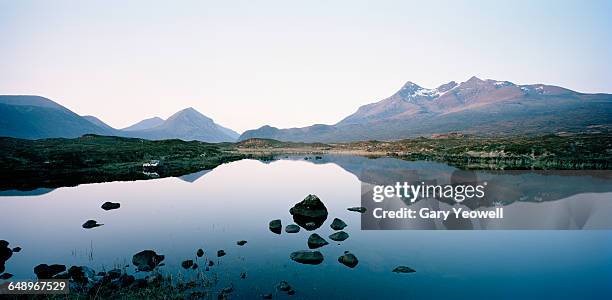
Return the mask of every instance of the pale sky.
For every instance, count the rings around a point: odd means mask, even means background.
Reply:
[[[380,100],[392,94],[408,81],[432,88],[452,80],[462,82],[472,76],[511,81],[518,84],[543,83],[558,85],[582,92],[612,92],[612,1],[314,1],[67,1],[20,1],[0,0],[0,94],[33,94],[47,97],[82,115],[93,114],[118,129],[152,116],[167,117],[178,110],[191,106],[223,125],[240,132],[267,124],[282,128],[335,123],[364,104]]]

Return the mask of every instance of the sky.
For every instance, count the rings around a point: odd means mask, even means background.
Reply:
[[[583,92],[612,92],[612,1],[316,1],[150,1],[20,1],[0,0],[0,94],[33,94],[47,97],[82,115],[94,115],[116,128],[123,128],[152,115],[166,118],[185,107],[193,107],[223,125],[240,132],[266,125],[283,128],[335,123],[365,104],[378,101],[393,94],[408,80],[430,89],[452,80],[462,82],[474,76],[484,79],[508,80],[518,84],[542,83],[557,85]]]

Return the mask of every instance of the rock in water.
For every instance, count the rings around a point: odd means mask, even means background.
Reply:
[[[101,206],[102,209],[107,210],[111,210],[120,208],[120,203],[106,202]]]
[[[201,257],[205,254],[204,253],[203,249],[199,248],[201,249],[198,249],[196,253],[197,257]]]
[[[272,232],[277,234],[281,234],[282,228],[282,224],[280,219],[276,219],[278,220],[273,220],[269,222],[269,228]]]
[[[286,281],[282,281],[277,285],[277,289],[281,291],[287,292],[287,291],[291,290],[291,286]]]
[[[188,269],[192,267],[194,264],[193,260],[186,260],[182,262],[181,265],[184,269]]]
[[[94,280],[95,272],[95,271],[85,266],[73,266],[68,269],[68,274],[73,281],[82,285]]]
[[[313,233],[308,239],[308,245],[310,249],[314,249],[319,248],[328,244],[330,244],[329,243],[316,233]]]
[[[355,255],[345,250],[344,255],[343,255],[338,258],[338,261],[343,264],[349,267],[349,268],[353,268],[358,264],[358,260]]]
[[[17,253],[21,251],[23,249],[20,247],[15,247],[11,250],[15,253]]]
[[[226,252],[223,250],[218,250],[217,253],[217,257],[221,257],[226,255]]]
[[[339,231],[329,236],[329,238],[335,241],[342,241],[346,240],[349,236],[348,233],[347,233],[343,231]]]
[[[9,279],[13,277],[13,274],[9,273],[5,273],[1,275],[0,276],[0,280],[5,280]]]
[[[347,210],[355,212],[364,213],[368,210],[364,207],[350,207],[352,208],[347,208]]]
[[[409,267],[405,266],[398,266],[391,272],[400,273],[411,273],[416,272],[415,270]]]
[[[199,267],[197,263],[195,263],[192,265],[192,269],[194,270],[198,268]]]
[[[240,277],[241,279],[245,279],[247,276],[246,272],[241,272]]]
[[[9,249],[8,247],[9,243],[8,242],[4,240],[0,240],[0,273],[4,272],[5,268],[5,263],[13,254],[13,250]]]
[[[264,294],[262,295],[262,299],[272,299],[272,294],[268,293],[269,294]]]
[[[242,246],[243,246],[248,242],[245,240],[239,240],[241,241],[237,241],[237,245]]]
[[[67,270],[65,265],[55,264],[50,265],[44,264],[40,264],[34,268],[34,273],[36,274],[38,279],[51,279],[56,275]]]
[[[331,224],[330,227],[335,230],[341,230],[348,226],[347,225],[345,222],[338,218],[334,218],[334,219]]]
[[[132,263],[137,267],[139,271],[147,271],[145,272],[151,271],[157,267],[164,259],[164,255],[159,255],[152,250],[145,250],[138,253],[133,256]]]
[[[83,228],[88,229],[94,228],[97,227],[104,225],[105,224],[100,224],[96,222],[98,221],[92,220],[87,220],[82,226]]]
[[[294,222],[309,231],[319,228],[325,221],[327,219],[328,213],[327,209],[321,200],[315,195],[308,195],[304,200],[296,204],[291,208],[289,212],[293,217]]]
[[[303,250],[302,251],[298,251],[291,253],[290,258],[291,259],[299,263],[306,264],[315,265],[319,264],[323,262],[324,258],[321,252],[317,251],[313,251]]]
[[[289,224],[291,225],[287,225],[285,229],[285,232],[290,233],[296,233],[300,231],[300,227],[299,226],[294,224]]]

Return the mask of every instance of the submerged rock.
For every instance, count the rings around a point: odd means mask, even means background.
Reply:
[[[241,279],[245,279],[247,275],[246,272],[241,272],[240,277]]]
[[[355,212],[364,213],[368,210],[364,207],[349,207],[351,208],[347,208],[347,210]]]
[[[103,204],[102,204],[101,208],[105,210],[111,210],[120,208],[120,203],[106,202]]]
[[[21,251],[23,249],[20,247],[15,247],[11,250],[15,253],[17,253]]]
[[[266,294],[264,294],[262,295],[262,299],[272,299],[272,294],[270,293]]]
[[[97,227],[104,225],[105,224],[100,224],[96,222],[98,221],[92,220],[87,220],[82,226],[83,228],[88,229],[94,228]]]
[[[285,227],[285,232],[290,233],[296,233],[300,231],[300,227],[298,225],[294,224],[290,224]]]
[[[34,272],[37,276],[38,279],[51,279],[56,275],[67,270],[65,265],[57,264],[48,265],[46,264],[40,264],[34,268]]]
[[[281,291],[287,292],[287,291],[291,290],[291,286],[289,285],[287,281],[282,281],[277,285],[277,289]]]
[[[247,242],[246,240],[239,240],[241,241],[237,241],[237,245],[242,246],[243,246],[248,243]]]
[[[338,261],[343,264],[350,268],[354,268],[358,263],[358,260],[355,255],[345,250],[344,255],[343,255],[338,258]]]
[[[221,257],[226,255],[226,252],[223,250],[218,250],[217,253],[217,257]]]
[[[291,289],[288,291],[287,290],[287,294],[290,295],[295,295],[296,291],[295,293],[295,290]]]
[[[194,264],[193,260],[186,260],[181,263],[181,267],[185,268],[183,269],[188,269],[192,267]]]
[[[276,219],[269,222],[269,228],[273,233],[280,234],[282,230],[282,224],[280,219]]]
[[[349,236],[348,233],[347,233],[343,231],[339,231],[339,232],[334,233],[329,236],[329,238],[335,241],[342,241],[346,240]]]
[[[303,251],[298,251],[291,253],[290,258],[291,259],[299,263],[306,264],[316,265],[322,263],[324,259],[322,253],[318,251],[314,251],[302,250]]]
[[[158,255],[155,251],[151,250],[145,250],[138,253],[133,256],[132,263],[137,267],[139,271],[144,271],[146,272],[151,271],[157,267],[164,259],[164,255]]]
[[[5,273],[0,275],[0,280],[5,280],[9,279],[13,277],[13,274],[9,273]]]
[[[328,244],[330,244],[329,243],[316,233],[312,233],[308,239],[308,242],[307,242],[310,249],[314,249],[322,247]]]
[[[392,272],[399,273],[411,273],[416,272],[415,270],[409,267],[405,266],[397,266],[396,268],[392,270]]]
[[[197,257],[201,257],[205,254],[204,253],[203,249],[199,248],[201,249],[198,249],[196,253]]]
[[[319,228],[325,221],[327,219],[328,213],[327,209],[321,200],[315,195],[308,195],[304,200],[294,205],[289,211],[293,218],[294,222],[309,231]]]
[[[109,271],[106,274],[107,277],[112,280],[112,279],[116,279],[120,277],[122,273],[123,272],[119,269],[113,269]]]
[[[347,225],[345,222],[338,218],[334,218],[334,219],[331,224],[330,227],[335,230],[341,230],[348,226]]]
[[[199,267],[197,263],[194,263],[191,268],[194,270],[195,270]]]

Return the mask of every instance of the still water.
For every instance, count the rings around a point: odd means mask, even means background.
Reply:
[[[132,255],[142,250],[151,249],[166,256],[162,271],[190,278],[194,271],[181,269],[181,261],[195,258],[196,249],[201,248],[217,263],[207,274],[219,276],[218,290],[233,283],[232,298],[255,298],[264,293],[275,293],[275,285],[282,280],[288,281],[297,293],[293,297],[279,292],[274,298],[338,298],[342,299],[403,298],[485,298],[543,297],[568,298],[604,297],[612,294],[612,230],[509,230],[479,231],[421,230],[360,230],[361,214],[345,210],[361,204],[360,168],[367,166],[382,173],[400,169],[421,170],[425,172],[453,172],[454,168],[440,163],[426,162],[407,162],[388,158],[378,159],[344,156],[327,156],[315,162],[293,157],[266,163],[254,160],[243,160],[219,166],[215,169],[177,178],[166,178],[144,181],[90,184],[23,193],[7,191],[0,193],[0,238],[10,242],[10,247],[20,246],[24,249],[6,262],[6,269],[18,279],[34,278],[33,267],[39,264],[85,265],[99,271],[130,265]],[[288,209],[309,194],[316,194],[327,206],[330,215],[324,225],[314,231],[331,242],[320,250],[326,258],[321,265],[303,265],[289,260],[289,253],[307,248],[306,240],[311,233],[303,229],[298,233],[276,235],[268,230],[269,220],[281,219],[284,226],[294,223]],[[603,201],[612,201],[610,181],[590,176],[576,176],[568,180],[545,177],[549,187],[557,185],[561,190],[552,202],[583,195]],[[326,237],[334,231],[328,226],[335,217],[345,220],[350,238],[337,244]],[[347,249],[360,260],[356,268],[350,269],[336,261]],[[390,271],[398,265],[407,265],[418,272],[409,274],[395,274]],[[121,209],[105,211],[99,207],[106,201],[121,202]],[[96,220],[104,226],[86,230],[80,226],[88,219]],[[217,259],[214,254],[222,248],[227,256]],[[564,192],[572,182],[576,185],[574,192]],[[248,240],[242,247],[236,245],[237,240]],[[240,272],[247,272],[247,279],[240,279]]]

